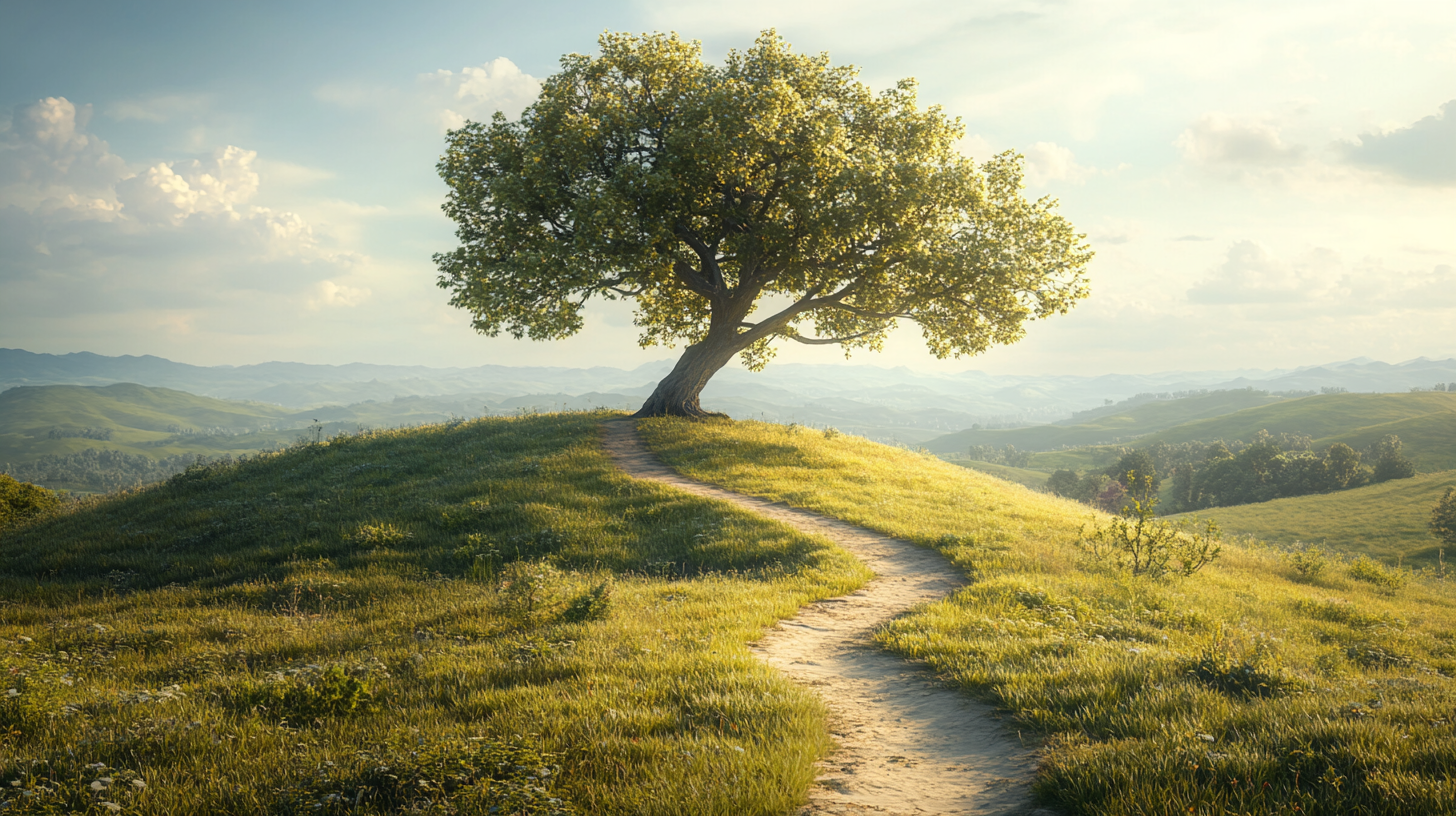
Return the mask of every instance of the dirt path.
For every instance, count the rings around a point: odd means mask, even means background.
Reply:
[[[821,763],[820,777],[802,814],[1033,814],[1026,789],[1034,766],[1032,755],[993,716],[993,710],[937,683],[932,675],[878,649],[870,639],[876,627],[917,604],[938,598],[964,583],[953,566],[939,553],[806,511],[691,480],[662,464],[638,438],[633,420],[606,421],[604,446],[618,466],[633,477],[661,482],[698,495],[729,501],[808,533],[829,537],[868,565],[878,576],[858,592],[803,607],[797,617],[782,622],[752,648],[769,664],[818,692],[833,712],[832,728],[841,748]]]

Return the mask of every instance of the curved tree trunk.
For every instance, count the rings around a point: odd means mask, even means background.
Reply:
[[[741,349],[737,337],[715,338],[711,333],[704,340],[688,347],[671,372],[659,382],[653,393],[634,416],[639,417],[667,416],[694,417],[724,416],[724,415],[703,410],[699,400],[701,392],[711,377],[732,359]]]

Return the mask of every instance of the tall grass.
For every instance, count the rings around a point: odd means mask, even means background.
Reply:
[[[680,471],[717,484],[814,510],[942,550],[973,581],[966,589],[895,620],[877,635],[881,643],[897,653],[926,661],[952,683],[1009,711],[1017,727],[1046,738],[1036,791],[1042,800],[1076,814],[1450,814],[1456,811],[1456,594],[1452,584],[1424,578],[1375,583],[1337,563],[1318,571],[1266,546],[1225,544],[1223,558],[1194,577],[1159,580],[1129,576],[1088,560],[1078,542],[1085,525],[1106,523],[1086,508],[917,454],[845,436],[833,437],[760,423],[651,421],[641,425],[651,447]]]
[[[751,658],[744,643],[803,603],[859,587],[866,571],[831,545],[738,510],[620,475],[599,450],[599,415],[555,415],[461,423],[343,437],[226,467],[195,468],[160,486],[86,504],[74,512],[6,531],[0,541],[0,642],[12,692],[0,686],[0,806],[11,812],[121,812],[147,814],[455,813],[780,814],[801,802],[828,741],[822,705]]]

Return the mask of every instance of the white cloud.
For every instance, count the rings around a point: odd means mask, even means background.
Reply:
[[[365,301],[372,293],[370,289],[351,287],[339,284],[332,280],[326,280],[316,283],[307,301],[307,308],[314,312],[326,307],[354,307]]]
[[[1240,240],[1230,247],[1223,263],[1188,290],[1188,301],[1195,305],[1253,307],[1261,317],[1292,320],[1339,315],[1397,315],[1404,312],[1426,312],[1456,308],[1456,268],[1443,264],[1427,270],[1389,270],[1377,258],[1348,263],[1336,252],[1326,248],[1313,248],[1292,259],[1281,258],[1260,243]]]
[[[1442,104],[1438,114],[1425,117],[1407,127],[1390,129],[1383,132],[1362,134],[1356,142],[1341,146],[1348,161],[1388,174],[1409,182],[1442,185],[1456,184],[1456,99]]]
[[[436,114],[441,130],[459,129],[467,120],[484,120],[498,110],[513,118],[536,99],[540,89],[541,80],[525,73],[509,59],[500,57],[479,66],[466,67],[458,72],[443,70],[420,75],[419,80],[431,91],[430,98],[442,101],[445,107]]]
[[[1268,121],[1236,118],[1214,113],[1201,117],[1180,135],[1174,142],[1187,160],[1203,167],[1284,167],[1300,161],[1305,152],[1304,146],[1285,144],[1278,126]]]
[[[1073,153],[1070,149],[1051,142],[1042,141],[1034,144],[1021,152],[1025,157],[1025,170],[1027,183],[1032,186],[1042,186],[1052,181],[1065,181],[1075,184],[1081,184],[1090,176],[1096,173],[1096,169],[1077,164]]]
[[[0,206],[13,205],[27,211],[57,214],[64,218],[113,218],[119,209],[112,186],[128,173],[125,162],[111,152],[106,142],[83,132],[92,112],[89,105],[78,108],[66,98],[51,97],[14,109],[7,126],[0,133]]]
[[[119,183],[117,194],[128,216],[147,222],[180,224],[194,214],[236,214],[234,207],[248,201],[259,189],[259,175],[250,166],[258,154],[235,146],[227,146],[216,151],[210,161],[161,163]]]

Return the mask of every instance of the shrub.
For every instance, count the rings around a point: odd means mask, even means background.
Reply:
[[[1409,576],[1405,571],[1398,568],[1385,567],[1366,556],[1361,556],[1348,566],[1348,574],[1353,579],[1373,584],[1391,590],[1397,589],[1405,584]]]
[[[392,524],[361,525],[350,538],[356,544],[378,547],[389,546],[403,542],[413,537],[413,533],[401,529]]]
[[[609,613],[611,605],[611,582],[604,581],[573,599],[568,604],[562,615],[562,619],[567,622],[582,622],[604,618]]]
[[[1300,577],[1305,580],[1314,580],[1324,573],[1330,563],[1330,559],[1324,551],[1314,547],[1305,546],[1289,553],[1288,560]]]
[[[0,528],[53,511],[61,506],[62,501],[59,494],[36,485],[19,481],[5,474],[0,474]]]
[[[1089,536],[1084,533],[1083,548],[1098,562],[1111,563],[1136,575],[1162,576],[1174,571],[1188,577],[1218,558],[1221,554],[1220,535],[1217,523],[1209,519],[1199,531],[1196,519],[1173,522],[1154,518],[1157,499],[1151,490],[1151,479],[1135,478],[1139,492],[1130,496],[1127,503],[1106,527],[1098,528]]]
[[[239,704],[248,708],[260,708],[280,719],[296,723],[302,723],[325,717],[346,715],[371,709],[376,693],[374,686],[376,678],[389,676],[380,666],[356,666],[351,670],[337,664],[325,667],[313,663],[269,673],[263,683],[247,684],[236,698]]]
[[[1187,674],[1202,683],[1226,694],[1248,697],[1270,697],[1279,696],[1302,687],[1301,683],[1291,676],[1278,664],[1271,642],[1262,638],[1256,639],[1252,650],[1238,647],[1230,637],[1226,636],[1220,626],[1198,658],[1185,662],[1185,670]]]

